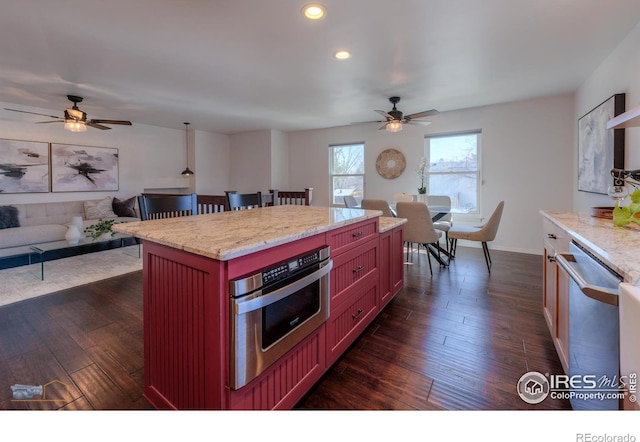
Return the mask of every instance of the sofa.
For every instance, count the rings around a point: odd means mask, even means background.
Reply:
[[[136,197],[123,200],[111,197],[107,197],[97,200],[72,201],[24,204],[13,204],[0,207],[0,258],[19,255],[29,253],[31,245],[48,242],[64,240],[69,226],[73,217],[81,216],[83,220],[83,228],[87,227],[102,219],[108,218],[120,222],[140,221],[139,212],[136,206]]]

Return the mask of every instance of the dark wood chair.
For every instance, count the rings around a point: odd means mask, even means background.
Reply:
[[[226,195],[197,195],[198,214],[204,214],[217,213],[225,211],[229,209],[227,205],[227,199]]]
[[[283,191],[276,189],[270,189],[270,192],[273,198],[273,205],[311,205],[313,188],[305,188],[304,191]]]
[[[227,204],[230,210],[240,210],[263,207],[262,194],[260,192],[245,194],[228,191],[226,192]]]
[[[137,197],[140,210],[140,214],[143,221],[147,220],[173,218],[175,217],[196,215],[198,214],[197,195],[195,193],[187,195],[177,195],[143,194]]]

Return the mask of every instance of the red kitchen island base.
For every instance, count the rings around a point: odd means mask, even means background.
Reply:
[[[338,358],[358,337],[403,285],[402,220],[378,218],[376,211],[357,210],[359,214],[373,212],[373,216],[357,217],[354,222],[339,225],[314,234],[227,259],[216,259],[154,242],[152,238],[144,238],[143,290],[145,383],[145,396],[153,406],[159,409],[256,410],[291,409],[312,387]],[[328,319],[312,330],[275,361],[265,365],[255,377],[236,389],[231,387],[232,354],[231,335],[237,332],[231,318],[237,308],[231,301],[230,281],[271,266],[276,266],[263,279],[275,272],[293,269],[315,258],[314,250],[330,247],[331,267],[327,268],[330,283]],[[268,324],[270,314],[264,313],[261,320]],[[248,333],[258,333],[258,325]],[[251,302],[259,302],[263,295]]]

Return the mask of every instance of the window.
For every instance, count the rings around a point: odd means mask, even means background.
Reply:
[[[344,206],[344,196],[353,196],[359,205],[364,196],[364,175],[365,171],[364,160],[364,143],[353,143],[355,144],[334,145],[330,146],[330,158],[331,200],[333,205],[337,205]]]
[[[479,213],[478,189],[480,169],[479,161],[480,155],[480,131],[425,137],[425,156],[428,166],[426,171],[428,187],[427,192],[433,195],[449,195],[452,202],[452,211],[459,213]]]

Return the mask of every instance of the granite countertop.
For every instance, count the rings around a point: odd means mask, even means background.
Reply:
[[[218,260],[225,261],[310,236],[351,224],[380,216],[383,212],[376,210],[371,210],[309,206],[282,205],[241,211],[235,211],[165,219],[115,224],[113,230],[129,234],[142,239]]]
[[[404,224],[408,221],[404,218],[388,217],[381,216],[379,219],[379,232],[382,233],[391,230]]]
[[[611,219],[597,218],[581,212],[541,211],[542,215],[569,233],[570,237],[583,246],[624,278],[624,281],[634,285],[640,285],[640,226],[618,227],[614,226]]]

